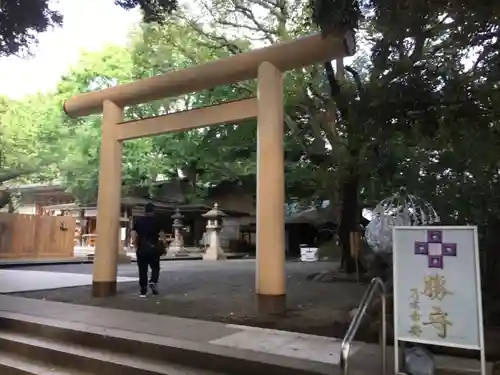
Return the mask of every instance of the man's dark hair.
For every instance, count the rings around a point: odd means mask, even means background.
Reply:
[[[153,213],[155,208],[154,204],[152,203],[147,203],[145,206],[145,213]]]

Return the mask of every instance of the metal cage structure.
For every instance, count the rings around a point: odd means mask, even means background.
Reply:
[[[396,226],[418,226],[431,225],[440,223],[440,217],[430,203],[419,197],[407,193],[406,188],[402,187],[399,192],[389,197],[382,200],[376,207],[373,212],[373,216],[365,231],[365,239],[374,252],[379,253],[392,254],[392,229]]]

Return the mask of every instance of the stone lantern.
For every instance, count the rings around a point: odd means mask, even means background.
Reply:
[[[169,246],[168,253],[169,256],[175,256],[184,251],[184,246],[183,237],[181,231],[183,225],[182,220],[184,216],[180,212],[178,207],[175,212],[171,217],[173,220],[173,225],[172,225],[174,237],[172,241]]]
[[[207,223],[206,228],[209,241],[209,246],[204,255],[202,260],[218,260],[225,259],[224,253],[220,244],[220,239],[219,235],[222,228],[222,217],[228,216],[218,208],[218,204],[216,202],[212,209],[206,213],[201,216],[207,219]]]

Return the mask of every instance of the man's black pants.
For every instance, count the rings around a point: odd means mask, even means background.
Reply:
[[[159,278],[160,268],[160,254],[155,251],[148,249],[145,252],[143,249],[139,248],[137,252],[137,261],[139,272],[139,281],[141,292],[143,294],[147,293],[148,285],[148,268],[151,267],[151,277],[149,281],[151,283],[157,283]]]

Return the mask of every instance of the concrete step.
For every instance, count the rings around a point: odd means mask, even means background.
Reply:
[[[78,371],[74,369],[70,371],[66,369],[44,362],[36,361],[30,358],[6,352],[0,351],[0,373],[3,375],[48,375],[48,374],[55,375],[92,375],[91,373]]]
[[[340,375],[340,370],[335,366],[251,351],[199,343],[101,327],[30,317],[25,314],[23,318],[1,317],[0,322],[0,351],[42,362],[47,361],[60,367],[86,371],[91,374],[110,375],[145,375],[158,374],[181,375],[253,375],[257,374],[282,375]],[[359,375],[358,371],[353,371],[350,375]]]
[[[130,354],[114,353],[111,348],[107,350],[95,349],[62,341],[56,341],[19,333],[7,332],[0,332],[0,351],[9,354],[31,360],[31,369],[27,373],[31,374],[60,373],[68,374],[80,369],[84,370],[86,374],[119,375],[219,375],[222,373],[189,368],[182,366],[153,360]],[[11,364],[5,363],[10,368],[16,370],[20,369],[26,372],[27,368],[19,366],[19,360],[13,364],[11,356]],[[45,368],[41,367],[40,363],[44,364]],[[48,368],[51,372],[44,372]]]
[[[256,350],[224,346],[135,332],[135,326],[132,322],[129,329],[116,329],[87,324],[64,321],[64,315],[58,320],[21,314],[4,314],[0,319],[0,374],[53,374],[58,372],[46,372],[48,366],[55,366],[61,374],[74,373],[74,370],[85,371],[81,374],[124,375],[160,374],[181,375],[253,375],[257,374],[282,375],[341,375],[340,369],[333,364],[318,362],[314,360],[289,357]],[[478,364],[471,360],[438,356],[435,361],[440,369],[436,375],[478,375]],[[349,375],[378,375],[379,348],[375,346],[373,350],[363,349],[361,355],[355,355],[352,359]],[[33,364],[35,370],[27,370],[19,365],[19,358],[26,358],[27,365]],[[392,349],[388,349],[391,358],[388,368],[392,369]],[[16,372],[4,372],[3,368],[7,368]],[[43,366],[39,373],[36,366]],[[6,363],[2,368],[2,357]],[[492,374],[490,365],[487,373]],[[82,313],[76,310],[75,314]]]

